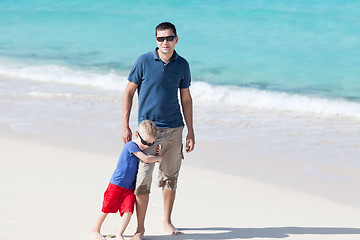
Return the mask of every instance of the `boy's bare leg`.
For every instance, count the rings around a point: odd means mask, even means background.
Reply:
[[[144,221],[145,223],[145,218],[149,200],[149,194],[145,194],[147,195],[136,195],[136,206],[137,224],[137,228],[136,232],[131,240],[141,240],[144,238],[145,228]]]
[[[97,219],[94,227],[91,231],[92,237],[93,235],[94,239],[101,240],[105,240],[105,238],[101,235],[100,230],[103,223],[108,214],[109,213],[105,213],[101,212],[98,217]]]
[[[171,234],[172,235],[176,235],[181,234],[180,230],[174,227],[171,221],[171,216],[174,203],[175,200],[176,190],[171,190],[163,189],[163,193],[164,207],[164,230]]]
[[[125,212],[122,217],[120,226],[119,235],[117,235],[116,240],[124,240],[123,235],[131,219],[132,213],[130,212]]]
[[[118,235],[117,235],[115,239],[116,240],[125,240],[125,238],[121,235],[122,236]]]

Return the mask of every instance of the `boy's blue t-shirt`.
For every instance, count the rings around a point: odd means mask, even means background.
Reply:
[[[131,153],[141,151],[137,144],[135,142],[131,141],[127,143],[124,146],[118,161],[117,166],[112,176],[110,181],[111,183],[124,188],[129,189],[135,189],[136,177],[138,169],[138,158],[133,154]]]
[[[139,123],[146,119],[152,120],[159,128],[174,128],[184,126],[184,124],[179,104],[178,93],[179,89],[184,89],[189,87],[191,83],[191,76],[188,62],[174,51],[174,53],[170,61],[166,64],[159,58],[156,52],[157,48],[155,50],[139,56],[129,74],[128,80],[138,85],[138,101],[139,103],[138,118]]]

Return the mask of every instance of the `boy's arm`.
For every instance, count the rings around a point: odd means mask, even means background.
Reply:
[[[146,163],[162,162],[160,161],[162,161],[162,157],[161,156],[147,155],[144,153],[140,151],[138,152],[133,152],[134,155],[142,161]]]

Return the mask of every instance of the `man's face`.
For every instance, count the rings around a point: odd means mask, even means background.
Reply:
[[[166,39],[162,42],[161,42],[156,39],[156,42],[159,48],[159,51],[164,54],[166,55],[168,54],[172,54],[177,43],[178,39],[178,37],[176,37],[171,41],[167,41]],[[172,30],[173,29],[165,29],[167,30],[163,30],[157,31],[157,36],[155,37],[164,37],[175,36],[175,35]]]

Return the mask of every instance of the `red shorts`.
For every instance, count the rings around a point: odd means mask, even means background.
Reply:
[[[115,213],[119,210],[121,217],[125,212],[129,212],[133,213],[134,211],[135,198],[134,191],[133,189],[128,189],[109,183],[107,189],[104,194],[103,206],[102,207],[102,212],[107,213]]]

